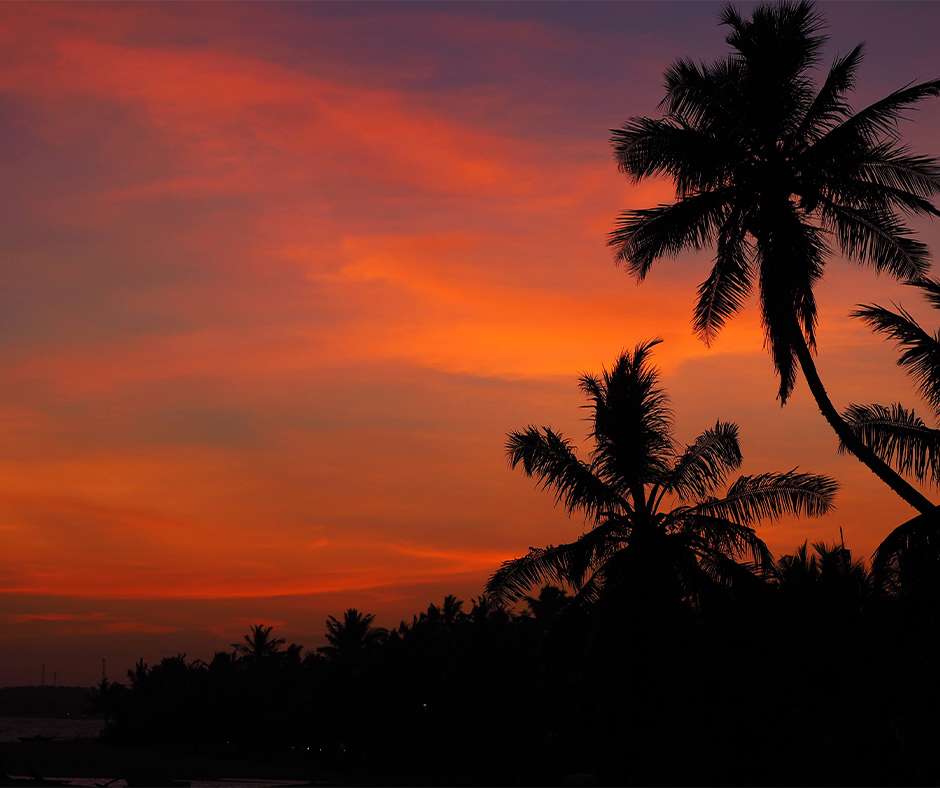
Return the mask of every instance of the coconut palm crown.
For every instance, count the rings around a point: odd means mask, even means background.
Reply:
[[[328,645],[319,647],[318,651],[330,659],[340,662],[354,662],[362,659],[366,653],[380,644],[387,637],[387,631],[383,628],[373,626],[375,615],[361,612],[355,608],[350,608],[345,611],[341,620],[331,615],[326,620],[326,637]]]
[[[243,636],[243,642],[231,644],[235,653],[246,658],[257,661],[277,655],[286,641],[281,638],[277,638],[272,635],[273,627],[259,624],[250,626],[249,633]]]
[[[685,600],[695,602],[701,589],[732,581],[741,559],[769,570],[772,566],[771,554],[752,526],[758,521],[788,514],[818,516],[830,511],[837,485],[830,477],[795,471],[741,476],[720,495],[715,494],[742,461],[736,424],[718,421],[683,449],[673,438],[673,416],[667,395],[658,383],[658,372],[650,361],[651,351],[661,340],[652,340],[622,354],[600,377],[582,375],[579,386],[588,399],[593,447],[588,460],[579,458],[570,440],[550,428],[532,426],[508,435],[506,447],[511,467],[519,466],[544,488],[550,489],[569,512],[585,516],[588,529],[572,543],[530,549],[526,556],[505,562],[491,577],[486,591],[501,601],[521,600],[532,587],[546,582],[572,587],[582,599],[593,600],[631,573],[645,573],[641,586],[668,580]]]
[[[920,481],[940,486],[940,429],[930,426],[913,410],[899,403],[887,406],[878,404],[854,404],[845,411],[844,417],[865,444],[898,471]],[[896,311],[875,304],[861,305],[853,314],[869,325],[873,331],[894,340],[902,352],[897,363],[912,376],[922,397],[933,412],[934,422],[940,424],[940,332],[929,332],[904,307],[896,307]],[[934,308],[940,309],[940,281],[923,279],[911,285],[921,291]]]
[[[676,202],[622,213],[608,239],[619,261],[641,281],[658,259],[712,246],[715,252],[711,271],[699,287],[692,326],[707,343],[744,304],[756,284],[766,340],[779,381],[778,398],[786,404],[799,366],[822,413],[847,448],[913,507],[930,512],[933,504],[856,439],[831,402],[815,368],[817,310],[814,291],[835,245],[846,257],[906,281],[922,277],[928,269],[928,251],[905,223],[905,215],[939,215],[931,199],[940,189],[940,162],[913,152],[900,141],[899,124],[907,110],[926,98],[940,95],[940,80],[906,85],[855,113],[848,101],[864,54],[862,44],[834,60],[819,89],[814,88],[813,71],[826,40],[821,19],[810,2],[759,5],[747,19],[729,4],[720,15],[732,51],[712,65],[679,59],[666,71],[662,117],[633,117],[611,135],[618,168],[636,182],[655,175],[671,178],[676,188]]]
[[[925,484],[940,486],[940,393],[940,331],[932,332],[921,326],[911,313],[899,305],[894,310],[875,304],[865,304],[852,313],[871,327],[874,332],[893,340],[900,350],[898,363],[914,380],[921,397],[933,414],[932,424],[922,418],[915,410],[900,403],[885,404],[852,404],[844,413],[845,420],[863,443],[900,473]],[[923,585],[940,586],[940,513],[922,513],[893,530],[876,550],[873,567],[876,579],[881,585],[903,593],[913,592],[911,588],[923,590]],[[940,282],[925,278],[912,283],[935,309],[940,309]]]

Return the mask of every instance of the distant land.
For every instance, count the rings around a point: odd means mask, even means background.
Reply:
[[[89,715],[88,702],[90,687],[61,686],[16,686],[14,687],[0,687],[0,717],[80,717]]]

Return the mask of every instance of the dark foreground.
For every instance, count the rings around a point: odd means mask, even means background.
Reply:
[[[694,608],[650,586],[650,578],[587,606],[550,587],[529,601],[527,610],[512,613],[479,598],[467,612],[451,597],[390,633],[374,628],[368,617],[353,611],[329,623],[329,646],[311,652],[279,642],[267,627],[256,627],[239,650],[219,653],[208,663],[175,657],[131,671],[127,684],[99,686],[94,701],[109,720],[104,743],[8,749],[5,756],[22,764],[29,756],[49,774],[119,774],[119,766],[160,763],[180,776],[295,777],[336,784],[933,785],[940,783],[937,593],[927,585],[910,594],[880,592],[842,547],[787,557],[771,581],[744,574],[730,587],[708,590]]]
[[[418,772],[381,774],[360,768],[335,769],[325,768],[307,754],[299,752],[249,752],[225,755],[198,754],[177,748],[132,747],[116,746],[97,739],[57,742],[0,744],[0,786],[32,786],[53,785],[86,788],[109,785],[113,788],[128,786],[169,786],[189,783],[195,788],[295,788],[302,786],[455,785],[482,784],[472,773],[437,775]],[[575,786],[596,784],[595,775],[560,775],[556,784]],[[493,779],[490,784],[506,784],[505,780]]]
[[[332,776],[320,772],[300,753],[249,753],[225,756],[194,753],[181,748],[118,746],[99,740],[74,740],[70,741],[0,743],[0,773],[19,776],[40,776],[47,779],[84,778],[75,781],[87,785],[92,777],[100,784],[116,778],[116,786],[130,782],[140,784],[169,784],[175,780],[202,782],[222,780],[264,780],[330,784]]]

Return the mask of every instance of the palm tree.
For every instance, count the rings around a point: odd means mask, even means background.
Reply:
[[[468,615],[468,619],[479,628],[490,623],[503,624],[511,618],[498,599],[485,593],[471,600],[472,604],[471,611]]]
[[[927,424],[915,411],[900,404],[853,404],[845,411],[844,418],[860,441],[880,458],[901,473],[924,483],[940,485],[940,430]],[[874,574],[882,586],[901,593],[922,595],[929,585],[933,596],[940,590],[940,520],[935,512],[921,514],[901,525],[889,534],[876,551],[873,563]],[[912,376],[922,397],[932,410],[935,423],[940,423],[940,332],[932,333],[922,327],[908,311],[901,307],[894,311],[878,305],[861,305],[853,314],[869,325],[874,331],[895,341],[901,351],[898,364]],[[924,278],[910,284],[918,288],[934,308],[940,309],[940,282]]]
[[[382,642],[387,634],[386,629],[373,627],[374,615],[361,612],[354,608],[349,608],[344,612],[342,622],[331,615],[326,622],[327,631],[326,636],[329,645],[320,647],[319,651],[336,662],[356,662],[367,652]]]
[[[848,101],[864,51],[861,45],[835,60],[819,90],[814,90],[811,72],[828,37],[821,33],[823,22],[809,1],[758,6],[747,20],[729,4],[721,14],[731,54],[711,65],[680,59],[666,71],[662,118],[634,117],[611,134],[618,168],[636,182],[651,176],[669,176],[676,186],[676,202],[622,213],[608,239],[619,261],[641,281],[657,259],[714,245],[716,255],[709,275],[700,286],[692,324],[706,344],[742,306],[757,282],[764,333],[779,380],[779,399],[784,405],[793,390],[798,364],[820,410],[845,447],[919,512],[932,511],[933,504],[856,436],[831,401],[814,364],[817,312],[813,289],[823,274],[835,240],[845,256],[906,281],[921,277],[928,268],[928,251],[905,224],[901,214],[939,215],[930,198],[940,190],[940,164],[937,159],[912,153],[899,139],[898,125],[906,110],[927,97],[940,95],[940,80],[906,85],[854,114]]]
[[[571,543],[531,549],[526,556],[505,562],[489,580],[487,592],[500,601],[518,601],[535,584],[552,583],[573,588],[580,599],[594,600],[604,591],[642,586],[651,600],[675,595],[694,602],[713,583],[729,583],[740,568],[735,560],[745,558],[767,570],[773,565],[769,551],[751,526],[761,519],[773,519],[785,514],[817,516],[829,512],[837,485],[828,477],[791,471],[739,477],[720,498],[713,495],[742,461],[736,425],[719,421],[682,449],[673,440],[673,418],[666,393],[659,387],[657,370],[650,363],[651,350],[660,340],[653,340],[622,354],[600,378],[585,374],[579,381],[591,414],[593,448],[588,461],[578,457],[570,441],[549,427],[531,427],[508,435],[507,452],[512,468],[521,465],[526,474],[551,490],[570,513],[583,513],[589,528]]]
[[[861,561],[853,560],[850,551],[842,544],[829,545],[823,542],[813,543],[813,554],[809,552],[805,541],[794,554],[782,556],[777,562],[773,575],[779,589],[785,594],[796,597],[815,608],[819,608],[821,603],[828,609],[821,612],[833,613],[835,609],[844,614],[851,611],[858,612],[869,597],[872,583],[870,573]]]
[[[452,626],[461,620],[465,615],[462,610],[463,602],[454,595],[449,594],[444,597],[443,604],[440,610],[441,619],[445,625]]]
[[[284,639],[272,637],[273,627],[258,624],[250,626],[249,633],[244,636],[243,642],[231,644],[236,654],[253,661],[257,661],[278,654],[286,641]]]
[[[525,601],[530,614],[537,622],[551,622],[570,604],[571,598],[563,589],[550,585],[546,585],[540,591],[538,596],[526,596]]]
[[[845,411],[844,418],[861,441],[900,473],[911,476],[918,481],[940,485],[940,430],[930,427],[911,409],[897,403],[888,406],[876,404],[866,405],[853,404]],[[933,334],[921,327],[911,314],[901,306],[895,311],[876,305],[860,305],[853,314],[871,327],[874,332],[894,339],[902,353],[898,362],[914,379],[923,398],[933,410],[934,419],[940,423],[940,334]],[[918,288],[935,308],[940,309],[940,282],[927,278],[909,284]]]

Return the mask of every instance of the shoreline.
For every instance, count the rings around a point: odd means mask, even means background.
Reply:
[[[301,780],[309,783],[324,778],[318,765],[296,753],[247,753],[243,756],[220,757],[216,754],[202,753],[169,747],[119,747],[97,739],[74,739],[59,741],[29,742],[0,742],[0,774],[19,775],[40,775],[44,778],[96,778],[120,776],[129,772],[148,772],[167,776],[173,779],[199,780],[236,779]]]

